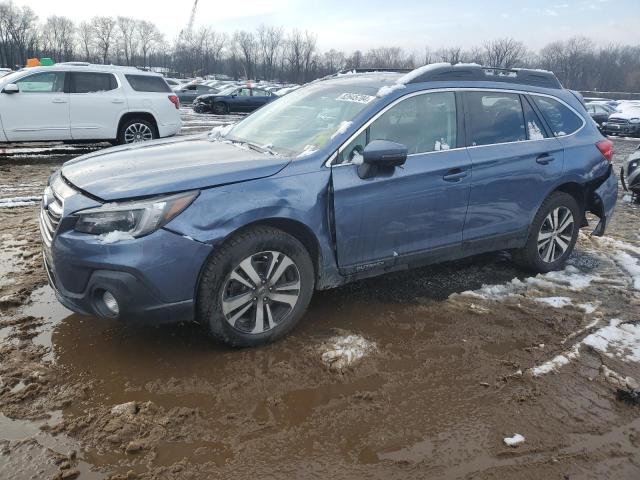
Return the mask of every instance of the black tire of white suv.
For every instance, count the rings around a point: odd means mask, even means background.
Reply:
[[[561,269],[573,251],[577,239],[582,218],[579,207],[574,197],[564,192],[553,192],[541,205],[531,225],[527,242],[523,248],[512,251],[512,258],[516,264],[534,272],[543,273]]]
[[[116,141],[118,145],[147,141],[159,138],[158,132],[154,124],[145,119],[139,118],[133,118],[122,123],[118,132],[117,140]]]

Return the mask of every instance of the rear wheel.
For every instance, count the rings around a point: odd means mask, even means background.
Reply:
[[[211,336],[227,344],[238,347],[255,346],[270,342],[288,333],[305,313],[314,289],[314,269],[310,256],[302,244],[295,238],[278,229],[267,227],[256,227],[237,235],[224,244],[210,259],[205,267],[198,290],[197,309],[198,320]]]
[[[227,114],[229,113],[229,109],[227,105],[225,103],[221,102],[217,102],[213,104],[213,113],[215,114],[222,115]]]
[[[152,140],[158,138],[158,134],[155,125],[145,119],[138,119],[134,118],[124,122],[119,129],[117,141],[118,144],[124,144],[135,143]]]
[[[543,273],[562,268],[573,250],[577,240],[581,218],[578,205],[573,196],[563,192],[554,192],[542,204],[532,223],[527,242],[524,248],[514,251],[513,256],[514,261],[524,267],[534,271]]]

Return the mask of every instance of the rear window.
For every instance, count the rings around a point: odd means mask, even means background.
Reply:
[[[527,139],[522,108],[519,95],[508,93],[486,92],[466,92],[467,102],[471,119],[471,137],[472,145],[476,146],[523,141]]]
[[[169,93],[173,91],[171,89],[163,78],[155,76],[145,75],[125,75],[125,77],[131,86],[135,91],[146,92],[164,92]]]
[[[75,72],[71,74],[71,93],[91,93],[114,90],[119,87],[113,74],[89,72]]]
[[[551,129],[555,136],[561,136],[568,135],[573,133],[582,127],[583,123],[582,119],[561,102],[548,97],[544,97],[533,95],[532,97]]]

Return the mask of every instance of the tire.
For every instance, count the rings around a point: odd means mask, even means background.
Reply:
[[[216,102],[215,104],[214,102],[212,109],[214,114],[221,115],[225,115],[229,113],[229,106],[222,102]]]
[[[130,143],[135,143],[143,141],[148,141],[159,137],[156,127],[153,123],[145,119],[134,118],[124,122],[121,126],[118,132],[117,143],[119,145]]]
[[[512,256],[515,263],[534,272],[543,273],[561,269],[572,252],[577,240],[582,217],[578,204],[573,196],[563,192],[553,192],[541,205],[531,225],[527,242],[523,248],[512,252]],[[567,219],[565,215],[568,211],[572,216],[572,223],[568,226],[562,228]],[[562,244],[566,245],[563,250]]]
[[[251,347],[266,344],[284,336],[294,327],[306,311],[315,287],[315,274],[311,257],[303,245],[295,238],[280,230],[266,226],[252,228],[238,234],[227,241],[209,259],[203,270],[198,288],[196,303],[196,318],[210,336],[232,347]]]

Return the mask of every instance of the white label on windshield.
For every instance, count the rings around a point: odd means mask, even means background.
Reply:
[[[336,98],[336,100],[341,101],[359,103],[366,104],[370,102],[377,97],[362,94],[352,93],[343,93]]]

